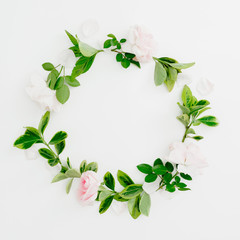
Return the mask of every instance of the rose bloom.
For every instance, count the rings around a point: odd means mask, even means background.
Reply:
[[[168,159],[168,161],[173,162],[171,163],[179,164],[178,169],[180,171],[187,172],[191,172],[195,173],[200,171],[199,170],[207,166],[209,166],[208,165],[198,146],[192,143],[186,144],[188,143],[176,142],[172,144],[171,144],[169,148],[170,148],[170,153]]]
[[[27,94],[31,97],[33,101],[37,102],[43,110],[48,111],[54,111],[56,112],[60,110],[61,108],[61,103],[57,100],[55,92],[57,92],[55,90],[51,90],[47,85],[45,81],[40,77],[37,75],[35,75],[31,77],[30,81],[30,85],[26,88]]]
[[[136,60],[140,62],[147,62],[151,60],[152,60],[152,56],[155,43],[154,42],[152,34],[150,34],[145,28],[138,26],[134,26],[136,27],[132,27],[129,32],[128,40],[131,46],[131,50],[136,56],[134,60]]]
[[[87,171],[83,173],[80,178],[80,185],[78,195],[79,193],[79,198],[82,203],[87,205],[95,201],[96,198],[98,193],[98,189],[100,185],[100,181],[98,180],[96,172],[92,171]]]

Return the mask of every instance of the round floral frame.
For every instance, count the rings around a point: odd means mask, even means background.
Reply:
[[[122,191],[116,191],[115,186],[115,179],[111,173],[107,172],[103,177],[103,181],[99,181],[97,174],[98,168],[98,164],[94,162],[87,163],[87,160],[82,161],[78,169],[73,168],[68,157],[64,162],[60,156],[64,149],[67,133],[63,131],[59,131],[48,141],[44,138],[44,133],[50,119],[50,112],[59,110],[61,105],[65,103],[69,98],[70,94],[70,87],[78,87],[80,84],[76,77],[87,72],[91,67],[97,55],[98,54],[108,50],[116,54],[116,61],[120,63],[122,67],[126,69],[132,64],[141,69],[141,64],[153,60],[155,63],[154,80],[156,87],[164,83],[169,91],[173,89],[178,75],[181,71],[194,65],[194,63],[180,63],[173,58],[165,57],[157,58],[152,56],[154,45],[154,41],[152,35],[139,26],[134,26],[130,31],[128,39],[122,37],[119,41],[113,34],[109,34],[107,39],[103,45],[103,49],[98,50],[88,45],[66,31],[68,37],[73,45],[69,48],[74,54],[76,58],[76,63],[70,75],[65,75],[65,65],[60,65],[55,66],[51,63],[47,62],[42,65],[44,70],[49,72],[46,82],[38,78],[33,80],[27,90],[28,93],[33,100],[39,103],[42,108],[46,111],[39,123],[38,128],[30,127],[26,127],[25,133],[14,142],[15,147],[26,150],[37,144],[43,146],[38,149],[38,153],[44,158],[48,160],[48,164],[52,167],[60,165],[61,169],[59,173],[53,178],[52,183],[63,181],[67,181],[66,192],[68,194],[74,181],[79,183],[78,195],[80,202],[86,205],[95,201],[100,202],[99,213],[101,214],[107,211],[113,201],[124,202],[128,205],[129,214],[135,219],[142,214],[148,216],[150,211],[151,202],[149,184],[154,191],[164,190],[172,193],[176,191],[187,191],[191,189],[186,185],[192,180],[191,172],[196,172],[207,165],[205,159],[201,153],[199,148],[192,142],[188,143],[184,142],[187,138],[199,141],[204,137],[197,135],[193,127],[202,124],[209,126],[218,126],[217,118],[209,115],[201,117],[200,115],[209,109],[209,101],[205,100],[198,100],[193,95],[189,87],[185,85],[182,92],[182,103],[177,103],[182,113],[176,118],[185,126],[185,131],[183,135],[182,141],[176,142],[170,145],[170,151],[166,162],[158,158],[151,164],[144,163],[137,166],[138,170],[143,174],[144,178],[143,183],[136,183],[124,172],[118,169],[117,176],[117,181],[123,187]]]

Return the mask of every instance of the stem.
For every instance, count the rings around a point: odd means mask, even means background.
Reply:
[[[192,124],[192,121],[187,127],[186,125],[186,129],[183,137],[182,142],[184,142],[187,136],[187,131],[188,131]]]

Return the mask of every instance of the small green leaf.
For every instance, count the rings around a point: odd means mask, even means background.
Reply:
[[[66,76],[65,79],[66,83],[70,86],[72,87],[76,87],[80,86],[80,84],[78,80],[70,76]]]
[[[42,117],[39,124],[38,128],[39,132],[41,132],[43,134],[47,126],[50,119],[50,113],[48,110]]]
[[[87,164],[87,161],[85,160],[83,160],[80,165],[80,173],[81,173],[85,172]]]
[[[66,193],[69,194],[69,192],[70,192],[73,180],[73,179],[74,178],[70,179],[66,186]]]
[[[133,59],[136,55],[128,52],[125,52],[125,57],[129,59]]]
[[[154,80],[156,86],[159,86],[160,85],[166,80],[167,76],[166,70],[165,70],[163,66],[160,62],[156,61],[155,64]]]
[[[56,96],[59,102],[63,104],[68,100],[70,95],[70,91],[67,85],[64,84],[62,87],[56,90]]]
[[[214,127],[218,125],[219,124],[217,118],[213,116],[207,116],[203,117],[199,119],[196,120],[208,126]]]
[[[185,191],[192,190],[190,188],[178,188],[179,191]]]
[[[198,141],[203,139],[205,137],[199,136],[196,136],[192,137],[192,138]]]
[[[58,77],[58,71],[56,71],[55,69],[49,73],[47,81],[49,88],[53,90],[55,89],[55,87]]]
[[[188,115],[187,114],[183,114],[179,116],[176,118],[186,126],[188,126],[190,122],[190,119]]]
[[[64,149],[65,147],[65,140],[64,140],[60,142],[56,144],[55,143],[55,148],[58,155],[60,155]]]
[[[145,192],[144,192],[142,196],[141,197],[139,207],[141,213],[146,216],[150,216],[149,215],[151,204],[151,200],[150,195]]]
[[[64,77],[59,77],[56,82],[55,87],[54,85],[54,90],[60,89],[64,84]]]
[[[153,166],[159,165],[163,165],[163,163],[161,159],[159,158],[157,158],[154,162]]]
[[[81,174],[75,169],[70,169],[66,171],[65,174],[68,178],[80,178],[81,176]]]
[[[59,173],[53,178],[52,183],[53,183],[66,179],[67,177],[65,174],[60,172],[61,173]]]
[[[173,184],[170,184],[166,185],[166,191],[170,192],[174,192],[176,190],[174,185]]]
[[[113,192],[106,189],[106,190],[100,192],[99,197],[98,196],[99,201],[104,201],[105,199],[113,194]]]
[[[59,162],[59,159],[57,158],[53,158],[55,159],[50,159],[48,160],[48,164],[52,167],[56,166]]]
[[[174,168],[175,167],[171,164],[173,163],[167,162],[166,162],[165,166],[169,172],[173,172]]]
[[[55,156],[53,152],[46,148],[42,148],[38,150],[39,154],[43,157],[47,159],[55,159]]]
[[[176,69],[172,68],[173,67],[168,67],[167,72],[167,80],[166,78],[165,83],[167,87],[169,92],[171,92],[174,86],[177,79],[177,74],[178,74]]]
[[[187,134],[196,134],[194,129],[190,128],[187,130]]]
[[[140,196],[136,196],[138,197],[132,199],[128,201],[128,208],[129,212],[133,219],[137,219],[141,214],[139,207],[140,201]]]
[[[131,184],[133,185],[129,185],[119,193],[120,196],[125,199],[130,199],[134,198],[140,194],[141,194],[142,190],[143,192],[142,185],[138,184]]]
[[[185,188],[187,185],[185,183],[179,182],[181,183],[177,183],[176,186],[180,188]]]
[[[25,132],[25,134],[21,136],[14,142],[14,146],[20,149],[27,149],[31,147],[31,146],[39,141],[39,138],[33,135],[29,134],[26,134]]]
[[[54,145],[59,143],[63,141],[63,140],[67,138],[67,133],[63,131],[60,131],[56,133],[52,138],[49,143],[50,145]]]
[[[153,173],[148,174],[145,178],[145,182],[149,183],[154,182],[157,178],[157,174]]]
[[[108,48],[111,47],[112,43],[111,39],[109,39],[105,41],[103,46],[104,48]]]
[[[107,172],[104,176],[104,184],[109,188],[114,191],[115,187],[115,182],[114,178],[110,172]]]
[[[98,170],[98,164],[96,162],[92,162],[90,163],[86,166],[85,172],[86,171],[92,171],[97,172]]]
[[[127,40],[123,38],[123,39],[120,40],[120,43],[125,43]]]
[[[116,60],[117,62],[121,62],[123,58],[123,55],[120,53],[119,52],[116,56]]]
[[[114,196],[109,196],[109,197],[102,201],[99,208],[99,213],[102,214],[107,211],[107,210],[110,206],[113,200]]]
[[[148,164],[141,164],[137,166],[138,170],[143,173],[148,174],[152,173],[153,169],[152,171],[152,166],[151,166]]]
[[[189,175],[181,172],[180,175],[182,178],[189,181],[192,180],[192,177]]]
[[[166,173],[163,177],[164,181],[168,183],[172,180],[172,174],[170,173]]]
[[[188,107],[181,105],[179,102],[177,103],[180,108],[184,114],[185,114],[189,115],[190,111],[190,109]]]
[[[177,63],[177,60],[176,60],[172,58],[166,57],[162,57],[158,59],[159,61],[167,63]]]
[[[47,63],[43,63],[42,66],[44,70],[48,71],[52,71],[54,69],[54,65],[52,63],[46,62]]]
[[[67,166],[70,168],[72,168],[69,157],[67,159]]]
[[[184,104],[184,106],[189,107],[191,106],[192,97],[192,93],[190,89],[187,85],[185,85],[182,92],[182,100]]]
[[[107,36],[111,38],[116,39],[115,35],[113,34],[108,34]]]
[[[76,38],[71,34],[69,32],[65,30],[65,31],[68,36],[70,40],[73,44],[73,45],[77,46],[78,44],[78,42]]]
[[[121,202],[125,202],[128,201],[128,200],[121,197],[120,196],[119,194],[115,194],[114,196],[114,200]]]
[[[87,57],[91,57],[95,55],[100,51],[96,49],[83,42],[79,41],[78,45],[79,44],[80,53],[81,52],[83,56]]]
[[[153,167],[153,171],[158,175],[162,175],[166,173],[167,172],[167,168],[165,166],[161,165],[156,165]]]
[[[122,67],[127,68],[130,66],[130,61],[128,59],[124,58],[123,58],[121,62]]]
[[[125,173],[123,171],[119,170],[118,170],[117,174],[117,178],[119,182],[123,187],[127,187],[129,185],[134,184],[133,180]]]
[[[175,178],[176,183],[179,183],[181,179],[179,178],[181,177],[177,176]]]
[[[176,69],[181,69],[179,70],[183,69],[186,69],[191,67],[196,63],[193,62],[191,63],[169,63],[169,65]]]

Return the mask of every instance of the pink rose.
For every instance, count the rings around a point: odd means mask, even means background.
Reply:
[[[198,146],[192,143],[189,144],[180,142],[176,142],[172,144],[171,144],[169,148],[170,148],[170,153],[168,158],[168,162],[169,161],[173,163],[180,164],[179,169],[180,170],[186,172],[191,171],[196,172],[197,169],[200,169],[205,167],[208,165]]]
[[[81,202],[85,204],[89,204],[95,201],[96,197],[97,197],[98,189],[100,185],[100,181],[98,180],[96,172],[92,171],[86,171],[81,175],[80,179],[79,198]]]
[[[137,26],[130,28],[128,40],[131,46],[131,51],[136,55],[135,60],[136,60],[140,62],[147,62],[151,60],[152,60],[152,55],[154,47],[154,42],[152,34],[151,34],[142,27],[138,26]]]

